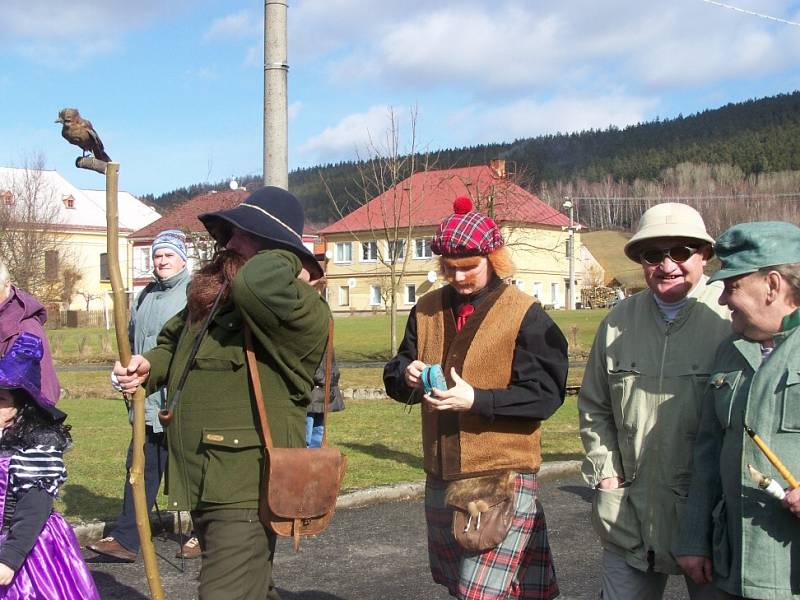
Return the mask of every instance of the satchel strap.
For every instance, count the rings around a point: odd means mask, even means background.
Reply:
[[[256,361],[253,343],[252,333],[249,327],[245,323],[244,330],[247,363],[257,407],[264,446],[270,450],[273,446],[272,438],[268,423],[264,404],[263,393]]]
[[[244,334],[247,363],[257,407],[264,446],[269,449],[273,448],[273,443],[265,408],[262,388],[255,355],[252,333],[249,327],[245,323]],[[326,447],[327,435],[327,415],[329,408],[329,399],[331,384],[331,374],[333,355],[333,320],[332,317],[329,321],[328,338],[326,348],[325,389],[323,420],[323,436],[321,447]]]
[[[325,382],[323,420],[323,437],[321,443],[321,447],[326,447],[327,443],[327,415],[329,410],[329,406],[331,385],[331,376],[333,357],[333,337],[334,329],[333,318],[329,319],[328,336],[326,347]]]

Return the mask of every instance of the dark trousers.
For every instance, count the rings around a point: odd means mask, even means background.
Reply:
[[[192,511],[193,525],[203,551],[200,576],[199,600],[280,600],[272,578],[272,565],[275,548],[276,536],[267,530],[259,520],[257,509],[219,509]]]
[[[157,497],[162,477],[166,466],[167,454],[163,432],[154,433],[151,426],[146,426],[144,449],[144,476],[145,492],[149,515]],[[108,534],[115,538],[120,544],[131,551],[138,552],[140,548],[140,542],[136,525],[132,491],[129,481],[129,473],[132,463],[132,446],[129,445],[126,462],[126,473],[122,511],[117,518],[113,530]]]

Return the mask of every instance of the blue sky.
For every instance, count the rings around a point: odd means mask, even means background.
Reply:
[[[411,106],[417,106],[416,145],[430,150],[617,125],[669,117],[800,88],[800,27],[736,11],[704,0],[645,2],[638,0],[481,0],[293,0],[289,7],[289,170],[369,155],[368,141],[384,139],[390,105],[405,120],[400,144],[410,144],[407,117]],[[37,155],[80,187],[102,187],[102,178],[72,165],[79,151],[62,140],[56,120],[59,109],[72,105],[93,122],[112,158],[121,163],[120,187],[135,194],[159,194],[184,185],[262,172],[263,2],[199,0],[3,0],[0,6],[0,101],[5,117],[0,124],[0,166],[23,165]],[[729,0],[730,6],[800,23],[800,1]]]

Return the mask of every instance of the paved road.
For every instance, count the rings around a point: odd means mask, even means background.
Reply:
[[[428,569],[424,533],[424,515],[421,501],[379,503],[365,508],[339,510],[327,532],[315,539],[304,540],[299,554],[293,554],[289,541],[280,540],[275,562],[275,578],[284,600],[443,600],[450,597],[445,590],[431,581]],[[541,499],[544,504],[563,600],[594,600],[597,596],[599,550],[589,522],[589,493],[577,476],[541,483]],[[131,565],[95,563],[90,558],[90,566],[103,598],[133,600],[149,598],[141,561]],[[199,561],[186,561],[186,572],[181,572],[181,561],[173,558],[177,545],[176,541],[160,539],[156,541],[166,598],[173,600],[189,600],[197,597],[196,592]],[[685,600],[687,596],[681,580],[673,577],[665,597],[669,600]]]

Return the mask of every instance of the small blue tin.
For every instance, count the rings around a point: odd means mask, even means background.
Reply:
[[[440,364],[434,364],[424,368],[421,374],[421,380],[426,394],[432,395],[434,387],[440,390],[445,390],[449,388],[444,375],[442,368]]]

